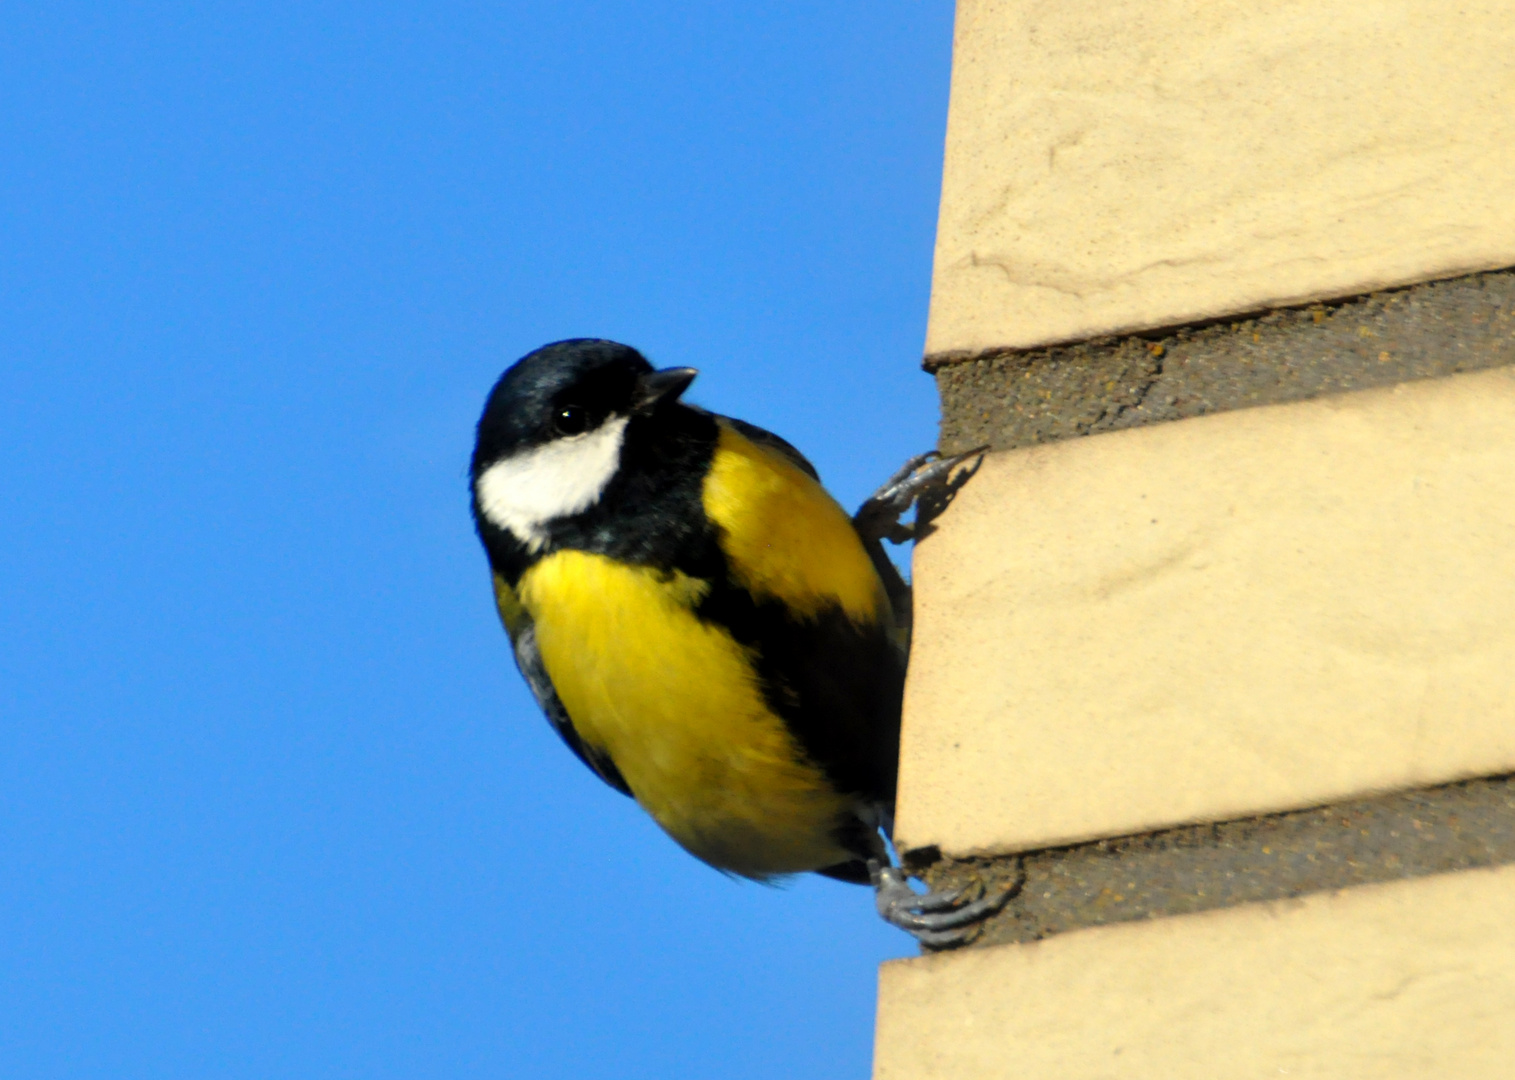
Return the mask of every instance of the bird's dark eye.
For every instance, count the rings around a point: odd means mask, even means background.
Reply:
[[[555,412],[553,421],[554,427],[558,433],[567,436],[582,434],[589,427],[589,413],[585,408],[573,405],[559,407]]]

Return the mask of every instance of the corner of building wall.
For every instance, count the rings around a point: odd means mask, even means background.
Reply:
[[[933,886],[1010,888],[1014,896],[962,949],[884,965],[880,986],[877,1077],[1359,1076],[1367,1054],[1376,1076],[1505,1076],[1515,1040],[1515,270],[1515,22],[1485,10],[1364,12],[1343,0],[1312,11],[1206,9],[1166,0],[1140,9],[979,4],[960,14],[927,360],[942,397],[942,452],[994,448],[915,551],[916,626],[904,721],[897,838],[907,864]]]

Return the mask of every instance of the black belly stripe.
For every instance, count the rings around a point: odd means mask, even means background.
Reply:
[[[856,626],[838,606],[825,609],[813,620],[795,621],[778,602],[756,603],[748,592],[729,583],[712,590],[697,611],[702,618],[726,628],[742,644],[754,649],[767,704],[784,722],[809,759],[819,766],[838,790],[892,806],[895,797],[899,723],[905,667],[884,625]]]

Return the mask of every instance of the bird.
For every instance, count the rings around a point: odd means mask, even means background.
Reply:
[[[909,625],[909,590],[880,543],[910,536],[901,514],[963,458],[924,454],[910,460],[853,518],[826,492],[809,460],[777,434],[681,400],[698,372],[689,367],[656,368],[635,348],[606,339],[576,338],[545,344],[508,367],[491,388],[478,423],[469,474],[473,520],[491,571],[495,603],[521,675],[561,741],[605,784],[636,801],[686,852],[727,874],[766,882],[805,872],[874,887],[879,914],[928,946],[953,945],[1004,898],[914,891],[890,851]]]

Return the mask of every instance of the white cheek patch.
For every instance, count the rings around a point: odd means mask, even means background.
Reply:
[[[581,512],[596,503],[618,468],[627,417],[612,417],[595,430],[580,436],[561,438],[496,462],[482,473],[474,486],[481,513],[494,525],[514,535],[535,552],[546,540],[545,523]]]

